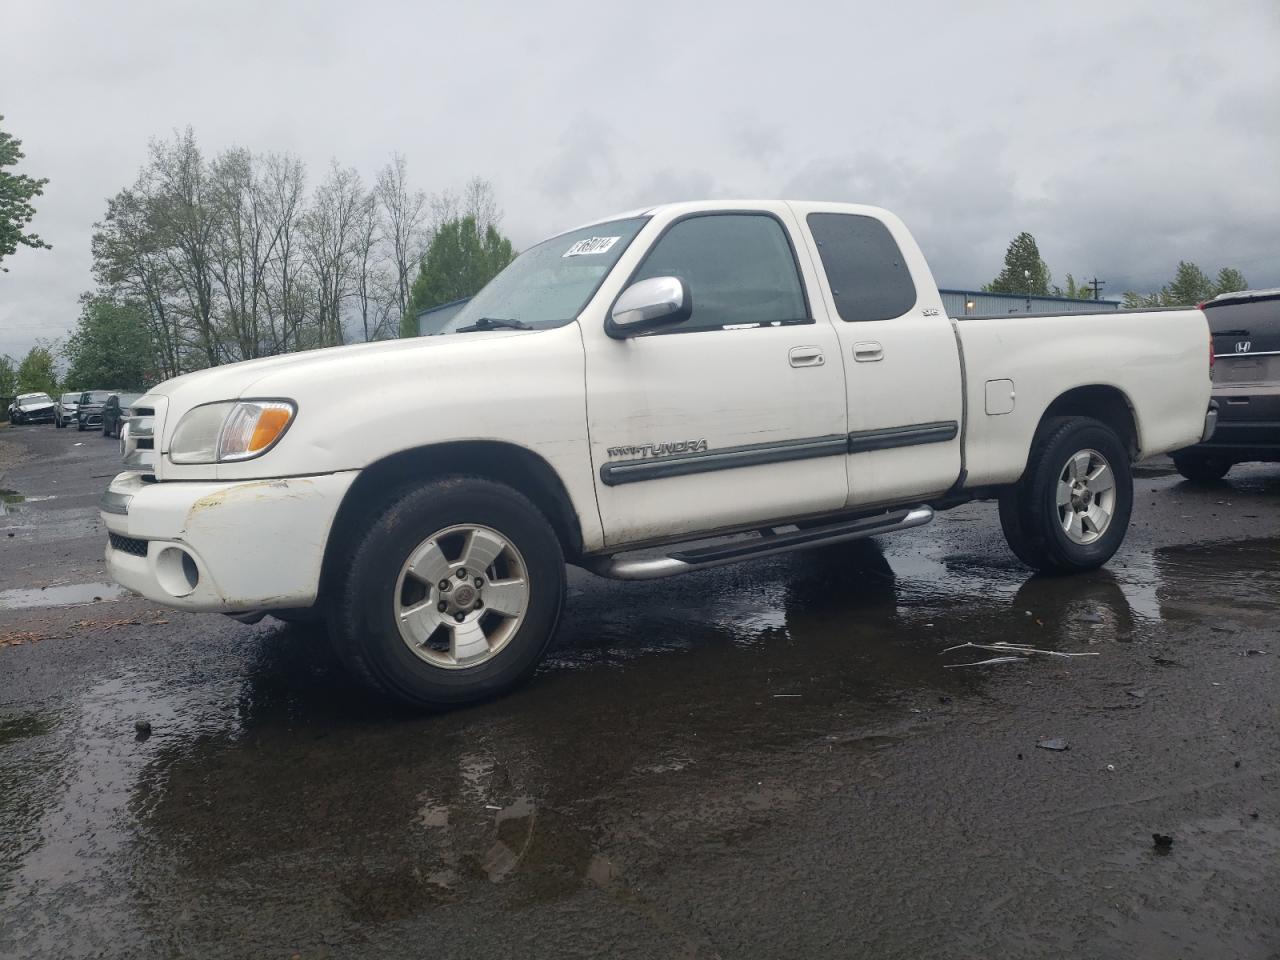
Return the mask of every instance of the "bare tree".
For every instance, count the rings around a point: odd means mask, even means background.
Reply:
[[[207,170],[191,129],[187,129],[168,142],[152,141],[147,172],[150,182],[150,211],[173,277],[182,294],[199,350],[208,366],[220,363],[219,337],[214,324],[214,279],[212,268],[214,236],[218,226],[216,205],[207,201]]]
[[[258,154],[232,147],[206,162],[190,129],[150,144],[148,157],[134,185],[112,197],[92,239],[97,295],[131,308],[127,315],[147,327],[151,366],[164,377],[224,362],[343,342],[353,336],[371,340],[396,335],[409,312],[412,280],[419,270],[429,232],[454,214],[470,215],[486,226],[501,218],[489,183],[473,179],[460,194],[441,194],[431,199],[409,185],[404,157],[395,154],[368,190],[355,170],[334,163],[315,192],[308,192],[306,168],[298,158],[285,154]]]
[[[212,200],[219,208],[213,267],[224,300],[222,322],[227,349],[240,360],[261,356],[265,346],[263,330],[267,269],[275,250],[274,237],[268,223],[266,204],[257,173],[257,161],[248,150],[233,147],[214,160],[210,173]]]
[[[395,283],[383,252],[383,243],[377,198],[372,192],[362,198],[356,221],[352,250],[353,266],[353,292],[355,307],[365,342],[390,336],[390,316],[395,303]]]
[[[430,197],[429,204],[432,234],[436,232],[442,224],[452,220],[458,220],[469,216],[475,219],[478,231],[483,235],[490,226],[499,227],[502,217],[491,182],[481,177],[473,177],[464,187],[461,193],[446,189]]]
[[[342,168],[334,161],[328,176],[321,184],[302,220],[302,241],[305,259],[314,285],[317,335],[321,345],[338,345],[344,342],[343,319],[343,304],[350,291],[350,282],[355,268],[353,253],[360,227],[360,219],[366,196],[358,173],[352,168]]]
[[[262,192],[264,213],[272,246],[272,256],[267,262],[265,296],[268,325],[266,333],[270,340],[269,353],[280,353],[300,348],[300,327],[305,317],[306,296],[299,228],[305,200],[305,170],[300,160],[288,155],[269,154],[263,160]]]
[[[404,157],[397,153],[389,164],[379,172],[375,186],[375,192],[381,208],[384,235],[390,247],[392,263],[396,279],[396,305],[399,317],[403,318],[408,308],[409,290],[425,249],[425,240],[423,228],[428,200],[422,191],[410,189],[407,180],[407,167]]]

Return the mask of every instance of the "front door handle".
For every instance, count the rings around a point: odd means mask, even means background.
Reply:
[[[856,362],[875,362],[883,359],[883,349],[881,343],[874,341],[857,342],[853,346],[853,354]]]
[[[792,367],[805,367],[822,366],[826,361],[821,347],[815,346],[798,346],[790,349],[789,354],[789,362]]]

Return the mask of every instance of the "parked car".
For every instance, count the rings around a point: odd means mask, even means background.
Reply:
[[[104,436],[113,437],[119,437],[125,420],[130,416],[129,407],[143,395],[134,393],[128,394],[112,394],[107,400],[103,407],[101,414],[102,432]]]
[[[118,391],[104,390],[91,390],[81,393],[79,400],[76,418],[77,430],[81,431],[96,426],[101,426],[103,409],[108,399]]]
[[[55,416],[54,420],[56,428],[63,428],[75,419],[81,392],[62,393],[55,405]]]
[[[1213,397],[1218,409],[1218,428],[1209,440],[1173,454],[1173,460],[1180,474],[1196,483],[1221,480],[1235,464],[1245,462],[1280,462],[1280,289],[1226,293],[1202,305],[1214,339]]]
[[[856,204],[763,202],[674,203],[583,227],[531,246],[456,314],[439,335],[273,357],[192,373],[162,384],[139,401],[123,445],[127,466],[102,496],[107,568],[117,582],[159,604],[256,618],[272,611],[324,613],[341,659],[383,694],[418,706],[444,707],[496,695],[530,676],[553,634],[565,597],[565,560],[613,578],[641,580],[919,527],[944,510],[974,499],[999,498],[1003,532],[1016,555],[1034,569],[1060,574],[1104,565],[1124,540],[1134,503],[1130,462],[1202,439],[1208,426],[1210,331],[1198,309],[948,318],[927,263],[904,223],[888,211]]]
[[[8,407],[8,418],[11,424],[19,424],[45,422],[54,422],[54,403],[47,393],[34,392],[18,395]]]

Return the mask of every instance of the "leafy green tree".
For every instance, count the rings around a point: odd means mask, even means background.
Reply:
[[[1214,283],[1214,288],[1213,292],[1215,296],[1227,293],[1242,291],[1248,289],[1248,283],[1240,270],[1230,267],[1223,267],[1219,271]]]
[[[1216,279],[1211,279],[1195,262],[1179,261],[1174,279],[1154,293],[1145,294],[1129,291],[1124,294],[1124,306],[1132,308],[1193,306],[1221,294],[1247,289],[1248,285],[1244,275],[1236,268],[1224,267],[1219,270]]]
[[[1001,273],[990,283],[983,286],[985,292],[1026,295],[1050,295],[1051,273],[1041,257],[1034,236],[1023,231],[1010,243],[1005,256],[1005,265]]]
[[[143,308],[136,304],[118,301],[102,295],[82,297],[82,310],[75,329],[62,350],[68,364],[66,383],[74,389],[114,388],[143,391],[157,380],[155,355]]]
[[[1090,300],[1094,299],[1094,292],[1092,287],[1087,283],[1082,282],[1078,284],[1071,273],[1066,274],[1067,284],[1065,288],[1054,285],[1052,289],[1053,296],[1075,299]]]
[[[56,374],[53,351],[46,344],[37,344],[31,348],[20,364],[17,371],[17,393],[44,392],[52,396],[57,393],[58,381]]]
[[[31,202],[33,198],[41,195],[48,179],[36,179],[24,174],[8,173],[5,168],[14,166],[25,156],[21,150],[21,141],[0,128],[0,262],[16,251],[19,244],[32,248],[46,248],[50,246],[33,233],[24,233],[24,229],[35,215],[35,209]],[[7,272],[7,268],[0,266],[0,272]]]
[[[16,364],[13,358],[7,355],[0,355],[0,397],[14,397],[17,392],[17,379]]]
[[[1159,292],[1152,294],[1142,294],[1132,291],[1126,291],[1123,296],[1123,308],[1128,309],[1140,309],[1163,306]]]
[[[1205,272],[1193,262],[1179,261],[1173,281],[1164,290],[1164,299],[1169,306],[1192,306],[1211,298],[1214,294],[1213,283]]]
[[[474,295],[513,260],[515,255],[512,243],[491,224],[481,232],[475,217],[466,216],[445,221],[437,230],[429,245],[418,274],[411,287],[409,306],[401,320],[401,336],[417,335],[417,315],[420,311]]]

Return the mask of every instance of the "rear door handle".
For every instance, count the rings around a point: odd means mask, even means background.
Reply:
[[[856,362],[875,362],[883,359],[883,349],[881,343],[874,341],[865,341],[861,342],[856,342],[853,346],[853,354]]]
[[[822,366],[826,361],[821,347],[815,346],[798,346],[790,349],[789,354],[789,362],[792,367],[807,367]]]

